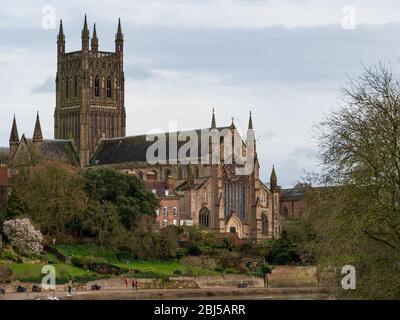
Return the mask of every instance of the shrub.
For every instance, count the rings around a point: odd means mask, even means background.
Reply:
[[[8,247],[3,249],[1,254],[1,258],[5,260],[10,260],[16,262],[18,261],[18,256],[11,247]]]
[[[7,282],[11,281],[12,274],[12,270],[9,267],[5,266],[1,266],[0,264],[0,284],[3,284]]]
[[[35,228],[32,224],[29,219],[25,218],[20,219],[8,220],[4,222],[3,229],[4,233],[7,237],[11,244],[20,254],[29,256],[30,255],[36,255],[42,252],[43,248],[42,243],[43,237],[40,231]]]
[[[223,273],[224,272],[224,268],[221,266],[216,266],[214,269],[215,272]]]
[[[99,274],[107,274],[118,275],[123,274],[126,270],[123,269],[117,266],[110,264],[98,259],[91,257],[74,257],[71,259],[71,263],[76,266],[81,268],[95,272]]]
[[[225,268],[225,273],[228,274],[234,274],[239,272],[234,268],[227,268],[226,270]]]
[[[173,274],[176,275],[180,276],[181,274],[182,276],[182,271],[178,269],[176,270],[174,270]]]
[[[191,245],[188,249],[188,255],[193,256],[197,256],[201,255],[201,250],[198,246],[194,245]]]
[[[181,259],[181,264],[188,268],[197,268],[195,267],[201,268],[207,270],[214,270],[216,267],[216,262],[214,259],[207,256],[189,256]]]

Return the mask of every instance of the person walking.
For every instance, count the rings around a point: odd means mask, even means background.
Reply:
[[[125,282],[126,289],[128,289],[129,283],[129,279],[127,278],[126,277]]]
[[[73,291],[72,283],[72,279],[73,278],[69,277],[68,286],[68,296],[72,296],[72,289]]]
[[[134,279],[132,279],[132,290],[136,290],[135,289],[136,280]]]
[[[138,288],[138,280],[135,280],[135,289],[137,292]]]

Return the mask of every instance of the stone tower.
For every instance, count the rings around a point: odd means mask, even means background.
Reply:
[[[99,43],[96,30],[96,25],[94,25],[91,43],[86,14],[82,32],[82,46],[81,51],[65,52],[65,37],[61,20],[57,43],[56,105],[54,116],[55,120],[54,125],[55,139],[72,139],[79,154],[81,165],[86,166],[97,145],[101,138],[125,137],[126,119],[124,101],[123,38],[120,20],[118,22],[117,32],[115,36],[115,52],[99,51]]]

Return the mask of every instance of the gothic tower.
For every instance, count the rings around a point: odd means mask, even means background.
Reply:
[[[82,35],[82,46],[81,51],[65,52],[65,37],[61,20],[57,43],[56,106],[54,116],[55,120],[54,125],[55,139],[72,139],[80,156],[81,165],[84,166],[88,164],[97,144],[102,137],[108,138],[125,137],[126,120],[124,100],[123,39],[123,35],[120,20],[118,22],[117,32],[115,36],[115,52],[99,51],[99,45],[95,24],[93,30],[93,35],[90,44],[90,35],[85,14]]]

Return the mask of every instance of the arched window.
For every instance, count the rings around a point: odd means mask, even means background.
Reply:
[[[65,90],[66,94],[66,98],[69,98],[69,77],[66,77],[66,92]]]
[[[100,96],[100,80],[98,74],[95,78],[95,82],[94,86],[95,96],[98,97]]]
[[[289,215],[287,207],[284,207],[283,210],[283,217],[287,219]]]
[[[154,170],[149,170],[147,173],[147,180],[157,180],[157,172]]]
[[[107,78],[106,85],[106,94],[107,98],[111,98],[112,96],[112,80],[110,76]]]
[[[209,217],[210,213],[208,209],[206,208],[202,208],[199,215],[199,222],[201,226],[208,228],[209,226]]]
[[[164,174],[165,174],[164,178],[165,176],[165,181],[168,181],[168,179],[171,175],[171,170],[170,169],[166,169]]]
[[[262,216],[262,234],[264,235],[268,235],[268,233],[269,225],[267,216],[264,213]]]
[[[77,75],[75,75],[74,80],[74,96],[77,97],[78,93],[78,79]]]

